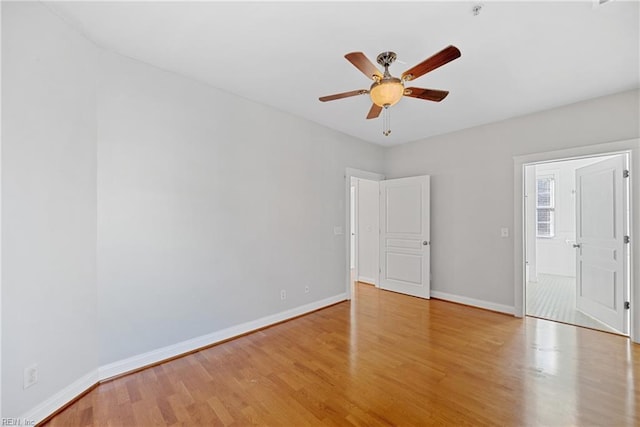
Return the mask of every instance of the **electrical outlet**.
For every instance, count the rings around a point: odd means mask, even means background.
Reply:
[[[24,369],[24,383],[23,388],[26,389],[31,386],[37,383],[38,379],[38,366],[39,365],[35,364]]]
[[[310,289],[309,286],[305,286],[305,293],[309,293]]]
[[[280,297],[281,295],[281,300],[285,300],[286,298],[286,290],[281,290]]]

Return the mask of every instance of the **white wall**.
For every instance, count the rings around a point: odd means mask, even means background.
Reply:
[[[547,176],[554,176],[555,182],[555,235],[551,238],[536,238],[536,269],[538,274],[549,274],[576,277],[576,252],[572,245],[575,241],[575,169],[603,160],[608,157],[599,158],[592,158],[540,164],[535,166],[536,177]],[[535,201],[535,191],[533,197]]]
[[[358,179],[358,222],[357,220],[358,228],[357,234],[358,242],[358,280],[377,285],[378,281],[379,257],[379,185],[377,181],[373,181],[362,179]]]
[[[2,21],[2,292],[2,417],[18,417],[78,379],[95,370],[97,363],[96,280],[96,137],[95,48],[40,4],[3,2]],[[23,390],[23,369],[34,363],[39,365],[39,382],[27,389]]]
[[[500,227],[508,227],[513,237],[514,187],[514,156],[640,137],[640,91],[634,90],[448,134],[387,149],[385,160],[385,175],[390,178],[428,174],[432,176],[432,290],[510,307],[514,307],[514,270],[513,239],[500,237]]]
[[[117,55],[104,54],[100,62],[98,113],[98,270],[101,364],[105,364],[315,301],[344,293],[345,235],[334,235],[334,226],[345,228],[344,174],[347,166],[367,170],[381,170],[383,149],[295,117]],[[280,301],[280,289],[287,290],[287,300]]]

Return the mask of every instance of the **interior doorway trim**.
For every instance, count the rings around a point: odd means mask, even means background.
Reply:
[[[622,154],[627,153],[629,157],[630,174],[629,191],[630,226],[629,233],[631,237],[629,250],[630,266],[629,278],[630,282],[630,301],[632,309],[630,323],[630,337],[633,342],[640,343],[640,309],[636,309],[635,304],[640,303],[640,256],[634,248],[636,242],[640,242],[640,186],[640,138],[626,140],[525,155],[514,157],[514,298],[515,316],[524,317],[525,259],[524,237],[526,224],[524,216],[525,208],[525,192],[524,183],[525,165],[527,164],[605,155]]]
[[[380,181],[385,179],[383,174],[372,172],[351,168],[346,168],[345,177],[345,222],[346,226],[345,241],[345,291],[347,299],[351,299],[352,295],[351,282],[350,259],[351,249],[351,239],[350,237],[352,232],[351,227],[350,208],[351,186],[351,178],[356,178],[365,179],[373,181]]]

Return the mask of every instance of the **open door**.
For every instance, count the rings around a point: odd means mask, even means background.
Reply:
[[[380,181],[380,288],[423,298],[430,298],[430,176],[425,176],[412,177]]]
[[[628,299],[627,279],[627,247],[626,241],[627,207],[625,181],[625,157],[621,155],[576,170],[576,236],[577,270],[576,282],[577,288],[577,308],[592,317],[623,333],[628,335],[628,319],[625,303]]]

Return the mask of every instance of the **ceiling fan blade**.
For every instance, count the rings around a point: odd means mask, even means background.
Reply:
[[[405,89],[404,96],[412,97],[427,100],[438,102],[442,101],[449,93],[448,91],[420,88],[410,87]]]
[[[360,89],[362,90],[356,90],[342,93],[325,96],[319,98],[320,101],[324,102],[354,96],[366,94],[368,93],[368,90]]]
[[[380,114],[382,110],[383,107],[379,106],[375,104],[372,104],[372,106],[366,118],[368,119],[372,119],[377,118]]]
[[[374,64],[361,52],[353,52],[345,55],[345,58],[368,77],[373,80],[373,76],[375,75],[382,79],[382,74]]]
[[[461,56],[460,50],[454,46],[450,45],[441,51],[406,71],[402,75],[402,79],[407,81],[415,79],[427,73],[436,69]]]

